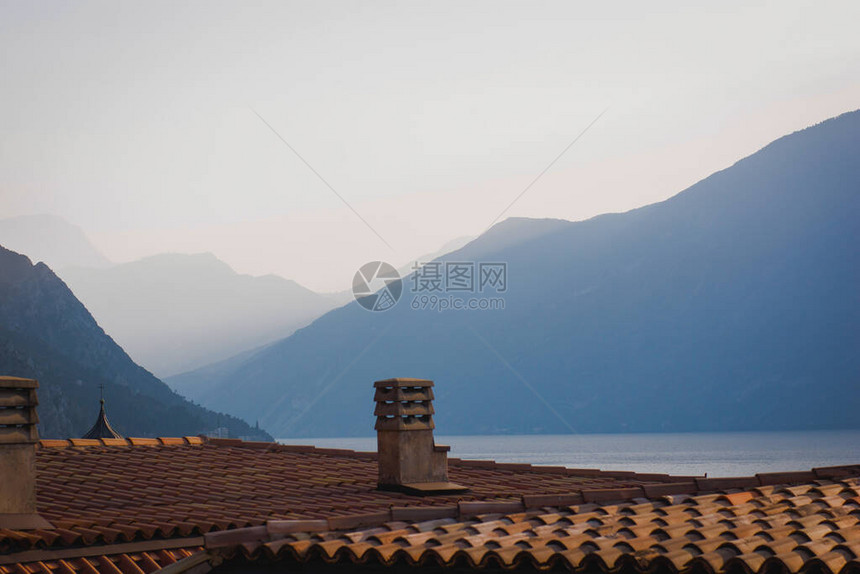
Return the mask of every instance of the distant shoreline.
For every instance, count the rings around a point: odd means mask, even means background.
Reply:
[[[590,434],[568,435],[485,435],[439,436],[435,442],[452,446],[451,457],[599,469],[663,473],[676,475],[745,476],[763,472],[806,470],[816,467],[860,463],[860,429],[852,430],[778,431],[683,433]],[[339,438],[283,438],[276,441],[285,444],[310,444],[324,448],[342,448],[365,451],[376,451],[376,437],[343,437]]]

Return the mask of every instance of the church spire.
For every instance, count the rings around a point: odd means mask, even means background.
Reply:
[[[100,393],[100,409],[98,417],[95,423],[92,427],[82,438],[88,439],[111,438],[124,438],[112,428],[107,418],[105,410],[104,389],[104,385],[99,385]]]

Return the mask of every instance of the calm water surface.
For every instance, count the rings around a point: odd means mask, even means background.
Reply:
[[[860,430],[854,431],[822,431],[727,433],[554,435],[478,436],[437,436],[436,443],[451,445],[451,457],[495,460],[499,462],[525,462],[533,464],[664,473],[679,475],[746,476],[761,472],[806,470],[819,466],[860,463]],[[283,444],[311,444],[321,447],[376,451],[376,437],[277,439]]]

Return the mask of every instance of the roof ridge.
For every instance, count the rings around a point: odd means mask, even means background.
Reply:
[[[630,471],[605,470],[590,468],[575,468],[553,465],[536,465],[529,463],[498,462],[490,459],[463,459],[454,457],[448,459],[449,466],[454,466],[516,471],[524,471],[546,473],[553,473],[578,476],[628,479],[666,483],[687,482],[706,477],[704,476],[671,475],[664,473],[641,473]]]
[[[183,437],[160,437],[154,438],[142,437],[108,438],[87,439],[81,438],[57,439],[40,439],[38,443],[39,448],[97,447],[111,446],[116,447],[141,446],[201,446],[209,441],[203,436],[185,436]]]
[[[346,449],[322,447],[311,445],[281,444],[277,442],[247,441],[237,438],[208,438],[206,442],[216,446],[226,446],[268,450],[274,452],[286,452],[320,454],[332,456],[346,456],[354,458],[373,459],[377,459],[377,453],[372,451],[361,451],[350,449]]]
[[[661,473],[639,473],[631,471],[621,471],[577,468],[549,465],[536,465],[529,463],[499,462],[488,459],[464,459],[453,457],[448,459],[449,466],[493,469],[520,472],[524,471],[578,476],[644,480],[662,483],[672,483],[694,481],[705,476],[678,476]],[[319,454],[331,456],[344,456],[375,460],[378,456],[376,452],[341,448],[319,447],[314,445],[284,444],[275,442],[247,441],[237,438],[208,438],[207,443],[218,446],[228,446],[263,449],[272,451]]]
[[[732,477],[718,477],[673,475],[662,473],[644,473],[584,468],[500,462],[487,459],[463,459],[454,457],[448,459],[449,465],[455,466],[502,470],[566,474],[567,475],[646,480],[655,483],[652,487],[660,486],[660,494],[689,494],[689,492],[668,492],[675,486],[680,489],[689,489],[693,485],[696,493],[717,491],[722,489],[753,488],[760,486],[788,484],[807,483],[820,479],[837,479],[852,476],[860,476],[860,462],[852,464],[815,467],[809,470],[758,473],[752,476]],[[289,452],[319,454],[367,459],[377,459],[377,452],[261,441],[248,441],[238,438],[218,438],[200,435],[177,437],[139,437],[87,439],[78,438],[62,439],[40,439],[39,448],[60,448],[98,446],[200,446],[205,444],[267,450],[275,452]],[[592,490],[626,490],[628,487]],[[650,497],[646,489],[643,494]]]
[[[691,500],[695,502],[700,497],[725,497],[755,490],[732,487],[721,489],[699,490],[695,492],[662,493],[655,496],[649,496],[638,487],[634,489],[628,488],[593,489],[571,494],[523,495],[514,500],[459,500],[447,506],[390,506],[387,511],[341,514],[319,519],[270,519],[263,525],[220,531],[215,531],[204,534],[206,550],[234,547],[249,542],[259,542],[271,535],[300,532],[339,532],[378,527],[400,521],[431,521],[443,519],[464,522],[490,516],[502,517],[551,509],[566,508],[575,513],[577,507],[586,508],[636,504],[644,499],[651,502],[662,501],[669,504],[677,504],[678,500]],[[804,484],[841,484],[845,475],[838,478],[826,479],[820,477],[812,481],[791,481],[769,486],[789,487]],[[854,477],[860,473],[860,465],[846,465],[855,469]],[[682,487],[688,483],[677,483]],[[685,495],[678,499],[677,494]]]
[[[449,466],[493,469],[498,470],[521,471],[579,476],[643,480],[664,483],[691,482],[706,476],[671,475],[664,473],[641,473],[630,471],[605,470],[586,468],[572,468],[554,465],[536,465],[529,463],[499,462],[489,459],[465,459],[454,457],[448,459]],[[263,449],[272,451],[321,454],[331,456],[344,456],[376,460],[377,452],[341,448],[321,447],[310,444],[285,444],[276,442],[248,441],[237,438],[208,438],[206,442],[213,445]]]
[[[539,465],[528,463],[499,462],[489,459],[464,459],[452,457],[448,459],[449,466],[470,467],[503,470],[554,473],[581,476],[642,480],[663,483],[667,486],[682,484],[687,488],[691,482],[697,486],[697,491],[715,491],[720,484],[725,488],[731,488],[728,484],[739,484],[733,488],[783,484],[805,483],[820,479],[836,479],[844,477],[860,475],[860,462],[852,464],[817,467],[803,471],[789,471],[758,473],[751,476],[710,478],[705,475],[673,475],[665,473],[643,473],[631,471],[606,470],[587,468],[572,468],[563,466]],[[352,456],[362,458],[377,458],[377,452],[325,447],[320,447],[313,445],[284,444],[276,442],[248,441],[237,438],[205,438],[206,442],[218,446],[233,446],[251,448],[269,449],[273,451],[322,454],[337,456]]]

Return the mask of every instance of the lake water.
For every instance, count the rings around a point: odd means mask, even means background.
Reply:
[[[678,475],[747,476],[762,472],[805,470],[820,466],[860,463],[860,431],[843,431],[651,434],[533,435],[499,436],[438,436],[435,443],[451,445],[451,457],[574,467],[662,473]],[[311,444],[321,447],[376,451],[376,437],[357,438],[277,439],[283,444]]]

